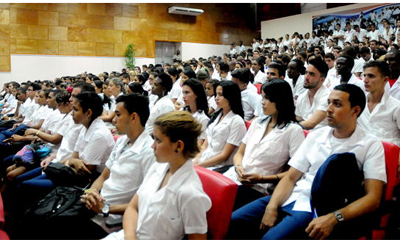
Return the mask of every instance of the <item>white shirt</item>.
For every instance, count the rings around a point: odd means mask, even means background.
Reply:
[[[263,84],[266,80],[266,74],[260,70],[259,70],[255,76],[254,77],[254,82],[255,84],[259,83]]]
[[[385,91],[388,91],[390,95],[399,100],[400,100],[400,76],[395,83],[390,87],[389,81],[385,86]]]
[[[247,85],[247,89],[250,91],[254,92],[254,93],[258,94],[258,89],[257,88],[253,83],[249,82]]]
[[[343,35],[344,37],[344,31],[342,30],[338,30],[340,31],[335,30],[333,33],[333,36],[339,36]],[[338,45],[343,48],[343,39],[338,38]]]
[[[348,84],[353,84],[359,87],[365,92],[365,89],[364,82],[357,77],[356,77],[353,73],[348,82]],[[334,87],[341,84],[341,75],[339,75],[332,79],[330,87],[330,90],[333,90]]]
[[[129,139],[126,135],[122,136],[118,139],[110,156],[106,163],[106,167],[110,170],[109,178],[105,181],[101,190],[101,195],[110,205],[123,204],[129,203],[134,195],[137,191],[142,183],[144,178],[151,167],[155,162],[155,156],[151,147],[153,140],[148,134],[147,131],[143,131],[131,146],[128,145]],[[108,218],[104,218],[102,214],[97,214],[92,220],[101,226],[106,231],[109,233],[115,229],[110,229],[105,226],[105,222],[109,219],[122,218],[122,215],[110,214]]]
[[[230,54],[233,55],[237,53],[236,49],[235,48],[231,48],[233,49],[230,49]]]
[[[138,197],[138,212],[139,212],[136,232],[138,239],[173,240],[182,239],[185,234],[203,234],[207,232],[207,224],[206,213],[211,207],[211,202],[208,196],[204,192],[201,182],[193,167],[193,163],[189,160],[174,173],[163,188],[159,189],[169,168],[169,164],[163,164],[155,163],[151,168],[145,178],[137,193]],[[124,232],[122,230],[106,237],[105,240],[117,239],[124,240]]]
[[[299,75],[298,80],[297,78],[296,84],[297,85],[293,86],[293,79],[289,78],[288,78],[284,80],[288,81],[288,82],[292,89],[293,95],[293,97],[298,96],[299,96],[304,92],[308,89],[305,89],[304,86],[304,75]]]
[[[244,45],[241,45],[239,48],[239,53],[240,53],[246,50]]]
[[[24,119],[23,123],[31,126],[34,125],[36,125],[40,122],[38,121],[44,120],[48,113],[52,110],[47,107],[48,106],[43,105],[44,106],[41,106],[34,111],[31,117],[29,122],[25,122],[26,119]]]
[[[205,111],[198,112],[200,111],[196,111],[192,116],[200,123],[201,123],[202,127],[202,132],[200,136],[199,135],[199,139],[203,140],[206,139],[206,133],[207,125],[209,121],[209,117],[203,112]]]
[[[241,100],[244,113],[244,118],[247,122],[248,121],[252,119],[256,116],[260,116],[263,113],[261,103],[262,99],[261,95],[258,94],[253,92],[248,89],[244,89],[246,90],[241,91]]]
[[[34,113],[39,107],[39,105],[34,102],[36,101],[29,98],[25,101],[26,104],[24,108],[24,118],[23,123],[29,123],[31,120]]]
[[[361,43],[363,40],[364,36],[368,35],[368,31],[364,29],[360,28],[360,32],[355,32],[355,37],[356,35],[358,39]]]
[[[377,40],[378,42],[379,38],[379,31],[377,30],[373,31],[375,32],[369,31],[368,34],[369,38],[370,36],[370,41],[373,40]]]
[[[329,127],[325,127],[309,133],[307,137],[289,162],[290,166],[304,173],[302,177],[297,182],[290,196],[282,206],[284,206],[296,200],[293,210],[298,211],[304,211],[311,212],[310,200],[311,188],[314,178],[319,168],[330,155],[337,153],[351,152],[355,154],[359,167],[364,173],[364,179],[374,179],[386,182],[386,176],[384,151],[382,143],[372,136],[364,132],[361,128],[357,127],[351,137],[346,139],[341,139],[343,142],[334,149],[331,143],[333,129]]]
[[[79,158],[85,161],[89,165],[97,165],[97,171],[101,173],[104,167],[104,163],[106,162],[110,155],[115,144],[113,136],[104,123],[101,119],[96,118],[91,124],[88,129],[84,128],[80,133],[74,151],[79,153]]]
[[[60,123],[64,115],[63,113],[62,115],[58,109],[49,109],[41,128],[45,130],[45,131],[49,131],[51,132],[55,130],[55,128],[57,128],[59,123]]]
[[[67,124],[63,125],[55,132],[63,136],[63,138],[58,149],[56,157],[52,162],[58,162],[63,160],[71,156],[75,148],[80,132],[84,130],[84,126],[80,124],[75,124],[72,117],[72,110],[68,115],[66,120]]]
[[[355,34],[356,33],[355,30],[351,29],[346,31],[345,31],[344,35],[345,39],[344,41],[346,42],[350,42],[351,44],[351,40],[352,41]]]
[[[382,97],[381,102],[376,105],[371,113],[367,105],[358,119],[358,124],[366,131],[370,133],[375,136],[381,140],[393,143],[400,146],[400,101],[391,96],[385,92]],[[368,93],[367,98],[368,99],[370,93]]]
[[[309,94],[309,90],[306,91],[299,96],[297,100],[297,103],[295,112],[296,116],[298,116],[304,119],[305,120],[309,119],[316,111],[322,111],[326,112],[328,105],[327,101],[330,93],[330,90],[323,85],[318,90],[315,95],[312,103],[310,103],[310,102],[308,94]],[[313,130],[314,130],[321,127],[327,126],[327,121],[325,117],[319,124],[315,126]]]
[[[303,141],[305,137],[301,127],[297,124],[291,123],[282,128],[276,127],[263,138],[267,126],[271,118],[255,119],[243,139],[243,143],[246,147],[241,166],[242,165],[246,173],[256,173],[264,175],[274,175],[282,172],[282,168],[295,153]],[[237,179],[237,175],[233,165],[224,175],[230,178],[241,186],[241,184]],[[254,184],[254,188],[259,191],[266,194],[268,193],[267,188],[273,184],[266,183]]]
[[[208,105],[210,107],[211,107],[216,111],[219,109],[217,105],[215,100],[215,96],[210,96],[212,97],[207,97]]]
[[[167,95],[170,95],[171,99],[177,99],[181,93],[182,91],[182,87],[180,86],[180,82],[178,79],[173,85],[173,86],[169,94]]]
[[[206,150],[202,154],[199,160],[199,163],[203,162],[221,153],[223,149],[227,143],[231,144],[235,146],[239,146],[246,132],[246,129],[244,121],[240,116],[231,111],[219,122],[222,115],[222,111],[219,115],[207,128],[206,132],[208,145]],[[233,152],[229,158],[224,162],[211,167],[212,169],[232,164],[233,156],[235,152]]]
[[[153,133],[153,125],[156,119],[156,118],[165,113],[176,110],[175,109],[174,104],[173,104],[169,95],[166,95],[158,100],[158,102],[157,100],[152,108],[151,106],[150,115],[147,122],[146,123],[146,129],[150,135],[151,134]]]

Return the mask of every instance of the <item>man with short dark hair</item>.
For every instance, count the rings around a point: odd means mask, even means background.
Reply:
[[[287,173],[279,182],[272,196],[267,196],[254,201],[235,211],[232,215],[228,238],[239,239],[251,239],[255,238],[272,239],[305,239],[309,237],[319,239],[324,239],[329,236],[333,239],[356,239],[364,234],[371,222],[366,215],[378,208],[386,179],[384,156],[384,150],[381,142],[367,134],[357,125],[357,119],[365,107],[365,95],[356,85],[344,84],[336,87],[330,94],[326,111],[328,115],[328,126],[310,133],[289,162],[290,168]],[[320,182],[315,182],[322,166],[329,166],[331,155],[340,153],[349,153],[354,156],[348,163],[341,161],[338,168],[351,168],[353,172],[363,176],[358,179],[352,179],[351,173],[346,175],[339,173],[329,180],[338,188],[354,191],[348,186],[357,185],[358,189],[366,193],[358,193],[354,199],[337,199],[338,192],[325,189],[335,201],[330,201],[329,211],[323,213],[316,206],[321,206],[321,202],[317,202],[310,197],[316,193],[311,190]],[[346,184],[338,186],[335,178],[349,180]],[[361,187],[360,181],[364,181],[365,185]],[[305,232],[309,235],[304,236]]]
[[[385,91],[389,92],[389,94],[395,98],[400,100],[400,51],[398,50],[393,50],[388,52],[385,56],[385,60],[389,65],[391,71],[390,74],[389,80],[385,87]]]
[[[336,86],[340,84],[352,84],[356,85],[362,89],[364,92],[365,90],[364,85],[362,81],[353,74],[351,72],[354,66],[354,59],[351,57],[347,55],[341,55],[336,61],[336,66],[337,76],[336,78],[331,80],[331,84],[329,87],[331,90]]]
[[[297,119],[304,129],[314,129],[322,127],[327,125],[326,118],[327,97],[329,96],[330,90],[323,85],[326,75],[328,71],[328,67],[325,62],[318,58],[309,61],[309,65],[307,66],[304,79],[304,83],[303,88],[308,89],[298,97],[295,114]]]
[[[364,78],[365,90],[368,92],[367,97],[367,107],[363,112],[358,121],[359,124],[364,130],[369,132],[381,140],[393,143],[400,146],[400,101],[389,95],[389,93],[384,90],[385,86],[389,79],[390,71],[388,64],[381,61],[373,61],[365,63],[364,67]]]
[[[274,60],[274,61],[269,64],[266,74],[266,78],[268,82],[269,79],[279,78],[284,79],[285,77],[285,68],[282,63],[282,62],[278,60]]]

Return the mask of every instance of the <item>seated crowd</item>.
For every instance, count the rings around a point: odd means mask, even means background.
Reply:
[[[12,220],[9,234],[14,238],[35,239],[54,238],[85,239],[183,239],[205,239],[207,231],[206,212],[212,207],[210,199],[204,192],[193,166],[201,166],[222,174],[239,184],[227,238],[231,239],[344,238],[362,237],[370,227],[372,214],[379,206],[386,178],[384,152],[381,140],[400,145],[400,52],[394,44],[384,51],[376,51],[386,44],[376,39],[361,45],[340,46],[341,37],[326,35],[326,43],[292,41],[283,47],[255,44],[252,49],[241,48],[223,56],[177,61],[172,64],[142,66],[115,72],[97,74],[84,73],[76,76],[66,76],[50,81],[11,82],[4,85],[1,95],[0,148],[1,192],[5,201],[5,208]],[[86,188],[79,199],[89,212],[72,218],[61,217],[30,219],[23,218],[27,210],[54,190],[66,185]],[[340,197],[322,193],[331,188],[343,189],[348,195]],[[58,169],[74,172],[62,179],[53,173]],[[114,221],[122,221],[122,226],[109,224]],[[330,180],[323,180],[321,175],[330,176]],[[305,137],[304,130],[311,132]]]

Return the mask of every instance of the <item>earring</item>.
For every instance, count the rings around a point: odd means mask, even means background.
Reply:
[[[178,153],[179,152],[178,149],[175,149],[175,153]]]

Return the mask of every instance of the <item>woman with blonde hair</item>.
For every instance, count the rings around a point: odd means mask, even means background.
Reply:
[[[189,239],[206,239],[207,225],[206,212],[211,208],[211,202],[208,196],[204,193],[201,182],[190,160],[199,150],[197,143],[197,139],[201,132],[201,124],[195,120],[191,114],[185,111],[174,111],[161,115],[154,123],[154,129],[153,136],[154,140],[153,147],[157,161],[148,172],[141,186],[129,204],[124,214],[123,225],[123,230],[109,235],[105,240],[116,239],[156,239],[171,240],[181,239],[187,234]]]

